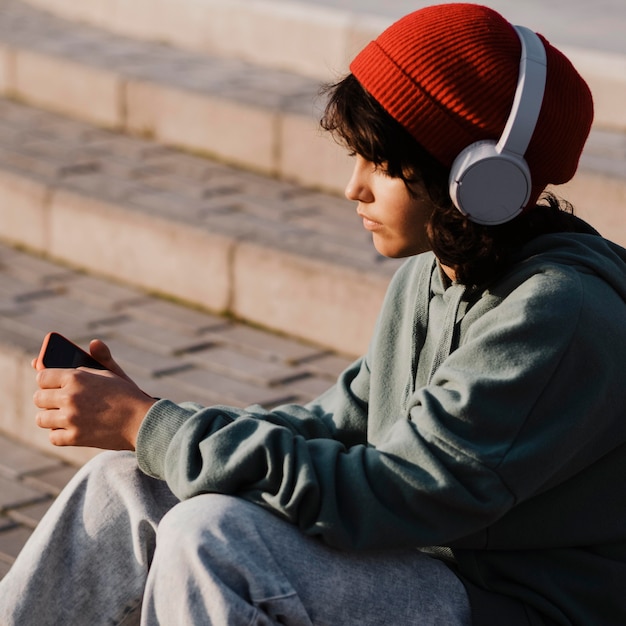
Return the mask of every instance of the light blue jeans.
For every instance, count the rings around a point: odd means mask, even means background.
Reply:
[[[471,624],[469,604],[462,584],[444,564],[415,550],[392,552],[348,554],[325,547],[320,541],[302,535],[297,528],[257,506],[235,497],[207,494],[179,503],[164,483],[147,477],[138,469],[133,453],[103,453],[82,468],[51,507],[5,578],[0,583],[0,626],[95,626],[106,625],[225,626],[281,624],[302,625],[430,625],[451,626]]]

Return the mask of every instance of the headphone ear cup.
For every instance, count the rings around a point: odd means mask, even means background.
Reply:
[[[495,141],[483,140],[466,147],[457,157],[452,166],[449,179],[449,189],[451,198],[458,210],[474,222],[485,225],[496,225],[509,221],[520,213],[530,198],[531,190],[531,175],[527,164],[523,157],[509,152],[499,152]]]

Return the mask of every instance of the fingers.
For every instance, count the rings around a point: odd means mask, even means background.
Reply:
[[[62,424],[66,424],[66,420],[63,419],[61,413],[58,409],[46,409],[38,412],[36,416],[36,423],[40,428],[53,430],[54,429],[63,428]]]
[[[60,391],[48,389],[38,389],[33,396],[33,402],[38,408],[46,410],[57,409],[61,408],[62,400],[60,396]]]
[[[146,413],[154,403],[154,399],[148,396],[132,381],[109,370],[94,370],[86,368],[72,369],[46,369],[37,373],[37,382],[39,386],[33,397],[35,405],[39,408],[36,419],[38,426],[50,430],[50,441],[55,445],[81,445],[113,449],[134,449],[137,432]],[[98,345],[94,351],[102,354]]]
[[[92,339],[89,345],[89,350],[92,356],[102,363],[104,365],[113,360],[110,350],[107,345],[102,340],[96,339]]]
[[[61,409],[53,408],[48,408],[38,412],[35,419],[37,426],[43,429],[49,430],[49,439],[52,444],[56,446],[74,446],[81,445],[81,429],[76,414]]]
[[[108,369],[123,378],[130,380],[123,370],[112,357],[109,347],[102,341],[98,339],[94,339],[90,343],[89,349],[92,356]]]
[[[70,434],[67,430],[61,429],[55,429],[49,431],[49,440],[52,445],[60,447],[63,446],[73,446],[78,445],[74,438]]]
[[[36,375],[36,381],[38,386],[42,389],[51,389],[60,388],[64,385],[68,378],[68,375],[76,370],[71,369],[69,370],[58,368],[44,368],[46,369],[39,370]]]
[[[53,446],[75,446],[80,445],[79,435],[80,431],[71,424],[65,419],[60,411],[54,410],[40,411],[36,417],[36,422],[39,427],[49,430],[49,440]]]
[[[75,397],[70,389],[80,387],[80,381],[76,380],[81,377],[79,370],[45,369],[38,372],[37,381],[40,387],[33,395],[33,403],[40,409],[37,413],[35,420],[38,427],[50,430],[49,439],[55,445],[77,445],[79,432],[78,423],[78,412],[75,402]]]

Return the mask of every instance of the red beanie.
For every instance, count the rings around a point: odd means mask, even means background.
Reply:
[[[499,140],[511,110],[517,83],[522,44],[512,25],[492,9],[474,4],[454,3],[433,6],[416,11],[397,21],[361,51],[352,62],[350,69],[360,83],[420,144],[446,167],[450,167],[460,151],[475,141],[486,139]],[[547,62],[546,88],[538,122],[525,156],[532,175],[532,192],[528,206],[533,206],[546,185],[564,183],[573,177],[593,119],[593,103],[589,88],[566,57],[541,37],[546,50]]]

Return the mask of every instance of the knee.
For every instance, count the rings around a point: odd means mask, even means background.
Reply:
[[[131,451],[103,451],[92,458],[83,465],[82,469],[91,474],[97,474],[103,472],[110,474],[113,472],[123,473],[127,471],[130,466],[137,467],[136,457]]]
[[[131,452],[125,451],[105,451],[100,453],[87,462],[76,474],[75,480],[92,483],[97,483],[102,482],[114,484],[119,484],[129,479],[138,469],[135,455]]]
[[[253,526],[256,506],[236,497],[218,494],[202,494],[181,502],[168,511],[159,524],[158,531],[157,545],[164,550],[180,551],[182,546],[187,546],[192,549],[201,545],[226,545],[238,538]]]
[[[218,494],[201,494],[180,502],[165,515],[160,524],[159,531],[162,535],[173,536],[183,535],[179,538],[201,534],[208,528],[217,529],[223,528],[227,529],[232,523],[236,523],[240,516],[241,510],[246,503],[239,498]]]

